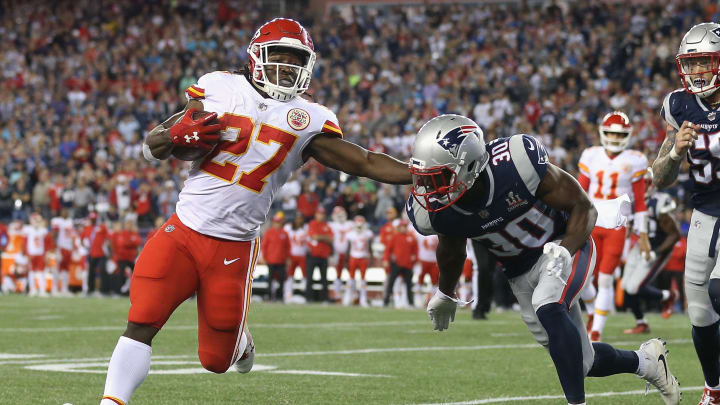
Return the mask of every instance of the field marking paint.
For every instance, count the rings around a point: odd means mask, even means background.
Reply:
[[[320,323],[286,323],[282,324],[266,323],[255,323],[251,324],[252,328],[287,329],[351,328],[360,328],[377,326],[380,327],[387,326],[410,325],[427,325],[428,328],[432,327],[430,321],[389,321],[367,322],[342,322]],[[119,325],[93,326],[55,327],[31,327],[9,328],[0,328],[0,333],[41,333],[62,332],[85,331],[115,331],[122,332],[125,327],[124,323]],[[165,325],[162,330],[197,330],[197,325]],[[485,321],[483,325],[494,324],[498,325],[512,323],[509,321]],[[477,323],[472,321],[456,321],[455,324],[464,324]]]
[[[337,376],[358,377],[371,377],[390,378],[394,378],[391,375],[375,374],[348,373],[338,372],[320,371],[310,370],[273,370],[268,373],[278,374],[307,375]],[[254,366],[252,372],[256,371]]]
[[[103,374],[107,373],[108,362],[106,361],[75,363],[30,365],[24,368],[37,371],[46,371],[72,373],[80,373]],[[210,372],[201,367],[193,367],[191,368],[159,369],[150,369],[149,374],[166,375],[189,374],[201,374]],[[198,366],[198,361],[161,361],[152,361],[152,366],[187,365]],[[255,364],[252,371],[267,371],[276,369],[276,366]]]
[[[416,347],[372,348],[339,350],[292,352],[262,353],[256,353],[256,357],[292,357],[338,355],[370,354],[377,353],[409,352],[450,351],[500,350],[503,349],[540,349],[544,348],[536,343],[530,343],[526,344],[488,345],[460,346],[440,346]],[[45,355],[19,355],[3,354],[14,360],[0,361],[0,365],[23,364],[36,364],[52,362],[55,363],[86,361],[107,361],[107,358],[81,358],[75,359],[67,358],[55,359],[47,358],[31,360],[22,360],[28,358],[48,357]],[[189,359],[196,358],[196,355],[168,355],[160,356],[152,355],[153,361],[165,359]],[[692,339],[671,339],[666,343],[675,344],[683,344],[692,343]],[[637,345],[639,342],[630,341],[620,342],[610,342],[617,346]]]
[[[455,402],[428,403],[418,404],[413,405],[474,405],[511,402],[523,402],[553,399],[565,399],[565,395],[543,395],[539,396],[509,397],[501,397]],[[586,398],[597,397],[606,397],[621,396],[640,395],[645,394],[645,390],[635,390],[631,391],[591,393],[586,393]],[[695,391],[702,391],[705,386],[696,386],[692,387],[681,387],[682,392]],[[649,392],[652,394],[656,394],[659,392],[655,390]]]
[[[0,353],[0,359],[24,359],[35,358],[46,357],[46,355],[42,354],[22,354],[4,353]]]

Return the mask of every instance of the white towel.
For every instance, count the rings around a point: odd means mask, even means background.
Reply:
[[[599,214],[595,225],[601,227],[609,229],[613,229],[621,226],[625,226],[631,214],[631,200],[627,194],[625,194],[615,199],[609,200],[595,201],[594,205]]]

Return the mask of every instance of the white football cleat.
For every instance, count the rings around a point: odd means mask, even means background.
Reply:
[[[666,405],[675,405],[679,404],[681,397],[681,393],[677,379],[670,371],[667,359],[668,352],[665,347],[665,342],[661,339],[657,338],[653,338],[642,344],[639,349],[638,355],[643,355],[647,361],[648,366],[645,375],[639,376],[647,381],[646,394],[651,384],[659,391]]]
[[[249,330],[246,324],[244,332],[245,336],[246,334],[247,341],[245,349],[241,357],[235,362],[234,366],[236,370],[240,373],[246,373],[250,372],[253,366],[254,362],[255,348],[253,340]]]

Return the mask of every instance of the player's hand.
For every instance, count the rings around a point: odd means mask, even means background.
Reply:
[[[554,242],[549,242],[544,245],[543,251],[549,258],[545,269],[548,275],[557,278],[566,286],[566,282],[563,276],[564,270],[569,267],[572,261],[572,257],[566,248]]]
[[[438,289],[437,289],[434,295],[429,302],[427,308],[427,312],[432,322],[433,322],[434,330],[442,331],[449,328],[449,323],[454,321],[456,309],[458,305],[458,300],[443,293]]]
[[[217,119],[217,113],[208,114],[196,120],[191,117],[197,109],[188,109],[185,113],[169,130],[171,140],[174,145],[210,150],[220,139],[220,134],[219,132],[222,128],[220,124],[213,124],[210,122]]]
[[[696,131],[700,129],[700,125],[694,124],[688,121],[684,121],[677,133],[674,146],[675,152],[680,156],[685,156],[687,152],[694,142],[698,137],[697,133]]]
[[[640,250],[641,255],[646,262],[652,260],[652,251],[648,236],[648,234],[643,232],[642,234],[641,232],[638,241],[638,246]]]

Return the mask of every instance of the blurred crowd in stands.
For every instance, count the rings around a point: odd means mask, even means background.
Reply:
[[[456,113],[474,118],[490,139],[518,133],[532,133],[544,142],[553,162],[574,175],[582,149],[598,144],[597,121],[609,111],[622,109],[631,117],[634,129],[631,147],[643,151],[652,162],[666,131],[658,112],[666,93],[680,86],[673,59],[682,35],[694,23],[717,20],[719,10],[716,2],[576,2],[515,2],[484,4],[331,7],[324,17],[310,15],[306,2],[267,2],[256,0],[194,1],[76,1],[0,2],[0,177],[0,223],[25,222],[36,212],[48,222],[65,208],[79,224],[93,211],[104,224],[133,223],[142,236],[172,213],[190,164],[173,159],[156,164],[143,160],[141,144],[146,132],[185,105],[184,90],[207,71],[236,69],[247,62],[246,46],[258,25],[281,12],[300,21],[311,32],[318,57],[309,93],[318,102],[336,112],[347,140],[401,158],[409,157],[415,133],[425,121],[441,113]],[[345,208],[348,218],[362,215],[375,233],[386,221],[388,207],[401,211],[408,192],[407,187],[383,185],[343,175],[310,161],[284,186],[273,207],[291,221],[297,212],[309,219],[320,206],[330,213],[336,205]],[[681,186],[670,191],[679,200],[678,218],[687,232],[690,206]]]

